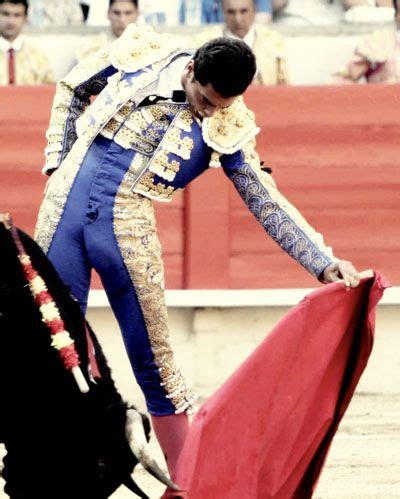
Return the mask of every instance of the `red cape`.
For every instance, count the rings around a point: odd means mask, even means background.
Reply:
[[[346,291],[342,282],[328,285],[310,294],[285,316],[255,351],[200,409],[192,424],[180,458],[175,481],[185,490],[189,499],[261,499],[276,498],[283,499],[311,497],[324,463],[331,442],[368,360],[372,348],[375,319],[375,308],[388,284],[378,273],[372,278],[364,279],[358,288]]]

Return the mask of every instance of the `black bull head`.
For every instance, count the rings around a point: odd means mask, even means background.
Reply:
[[[68,290],[36,243],[25,234],[14,229],[13,238],[10,222],[3,218],[0,224],[0,437],[8,452],[4,460],[3,477],[6,483],[5,492],[14,499],[50,498],[55,499],[100,499],[108,497],[123,483],[140,497],[147,497],[132,480],[130,475],[138,462],[134,452],[149,471],[168,485],[173,486],[147,454],[143,459],[143,445],[147,442],[150,429],[148,418],[127,407],[115,387],[105,358],[96,337],[85,322],[78,304],[70,296]],[[80,367],[89,385],[89,393],[81,393],[70,371],[66,370],[57,351],[52,347],[48,326],[44,321],[38,306],[34,301],[22,269],[16,244],[16,236],[20,240],[33,266],[43,279],[58,308],[66,329],[74,341],[80,360]],[[89,379],[88,350],[88,334],[93,346],[99,377]],[[126,436],[136,432],[139,423],[142,442],[128,442]]]

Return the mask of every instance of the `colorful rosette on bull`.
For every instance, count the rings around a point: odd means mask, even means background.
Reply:
[[[57,350],[66,369],[71,371],[79,388],[82,393],[88,393],[89,387],[85,379],[79,366],[79,357],[75,347],[74,342],[69,333],[65,328],[65,324],[60,315],[59,310],[44,281],[37,271],[33,268],[29,255],[27,254],[17,231],[13,224],[10,215],[5,215],[4,220],[11,233],[19,254],[18,257],[21,263],[24,274],[28,282],[32,297],[39,308],[43,321],[49,329],[52,337],[51,345]]]

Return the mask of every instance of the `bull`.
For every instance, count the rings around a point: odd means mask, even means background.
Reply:
[[[128,407],[115,387],[108,364],[96,337],[84,318],[77,302],[73,299],[51,264],[38,246],[29,236],[13,227],[9,217],[1,216],[0,224],[0,438],[7,450],[2,474],[5,481],[4,491],[13,499],[103,499],[109,497],[122,483],[140,498],[148,497],[130,477],[139,460],[151,474],[176,491],[178,487],[166,476],[149,454],[147,446],[150,430],[149,418],[132,407]],[[44,316],[42,307],[32,290],[28,269],[46,286],[45,297],[59,313],[59,317],[71,344],[64,348],[68,355],[61,356],[50,333],[51,325]],[[79,368],[72,368],[78,375],[79,387],[66,362],[79,358]]]

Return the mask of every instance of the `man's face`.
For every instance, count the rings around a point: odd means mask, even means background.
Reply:
[[[182,83],[189,103],[196,114],[202,118],[210,117],[214,115],[219,109],[229,107],[234,101],[236,97],[225,98],[216,92],[210,83],[204,86],[199,83],[194,77],[194,62],[190,60],[184,71],[182,78]]]
[[[138,17],[138,10],[135,6],[131,1],[120,0],[113,3],[109,9],[108,14],[108,19],[110,20],[112,33],[116,38],[120,37],[128,25],[136,21]]]
[[[255,8],[255,4],[253,0],[223,0],[222,4],[225,22],[228,29],[234,34],[240,38],[244,38],[247,34],[255,20],[256,9]]]
[[[7,40],[11,42],[15,40],[21,32],[24,25],[27,17],[25,12],[25,8],[23,4],[15,4],[7,2],[0,4],[0,35],[4,37]]]

